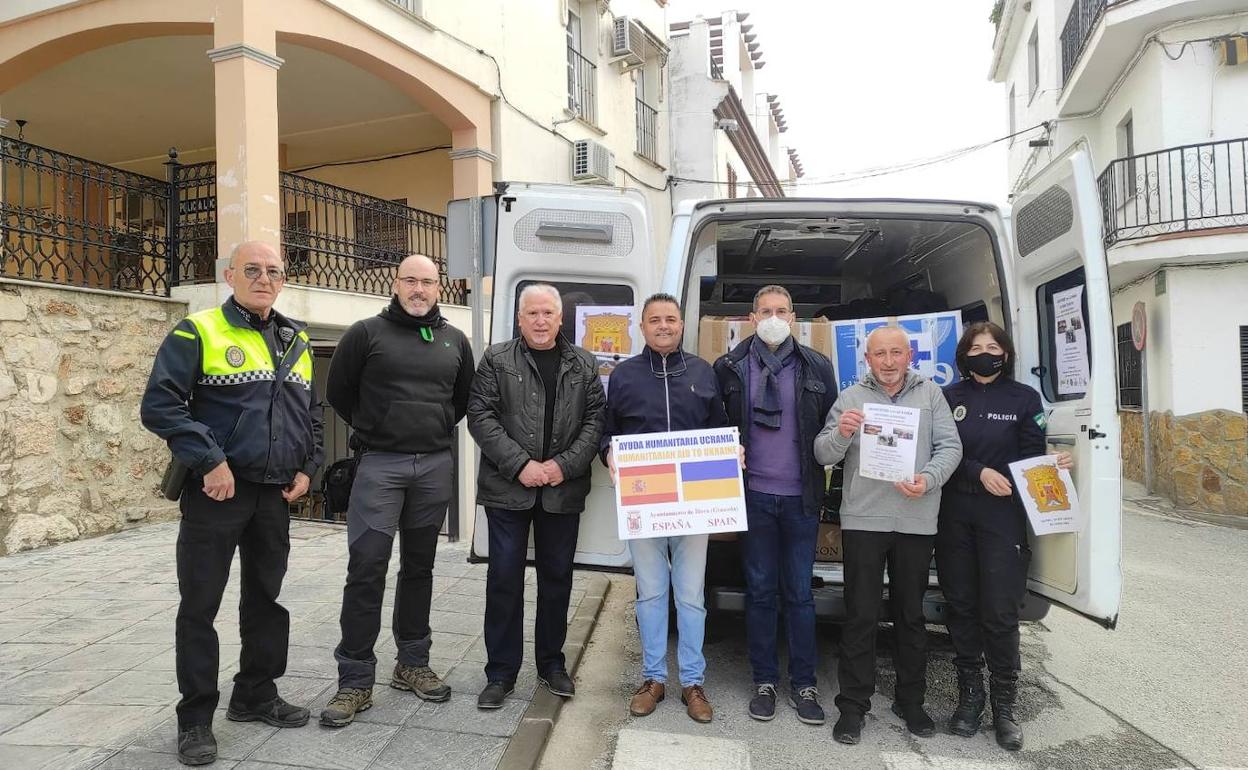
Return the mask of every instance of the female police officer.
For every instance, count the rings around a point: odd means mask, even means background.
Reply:
[[[990,675],[994,727],[998,744],[1009,750],[1021,749],[1024,737],[1012,714],[1020,665],[1018,611],[1024,594],[1029,557],[1025,513],[1010,484],[1008,463],[1045,453],[1045,415],[1037,391],[1011,378],[1016,352],[1007,332],[992,322],[975,322],[966,329],[956,348],[956,362],[965,379],[946,387],[945,395],[957,424],[964,451],[960,467],[943,490],[935,550],[940,583],[948,604],[947,625],[955,652],[960,701],[947,725],[951,733],[969,737],[978,730],[985,703],[982,668],[986,657]],[[1060,453],[1057,463],[1070,468],[1070,454]]]

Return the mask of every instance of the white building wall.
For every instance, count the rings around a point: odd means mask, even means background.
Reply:
[[[1149,410],[1153,412],[1174,411],[1174,388],[1175,372],[1172,360],[1173,351],[1170,292],[1157,296],[1155,292],[1155,283],[1152,277],[1147,278],[1114,294],[1112,301],[1112,312],[1116,325],[1130,321],[1136,302],[1143,302],[1146,306],[1148,333],[1144,354],[1149,376]]]
[[[1171,327],[1168,332],[1173,344],[1174,383],[1172,397],[1173,409],[1176,415],[1190,414],[1215,409],[1242,410],[1241,369],[1239,350],[1239,326],[1248,324],[1248,303],[1244,299],[1248,284],[1248,263],[1215,269],[1185,268],[1167,270],[1166,283],[1171,305]]]

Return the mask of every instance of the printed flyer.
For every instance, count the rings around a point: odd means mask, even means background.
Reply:
[[[921,415],[919,409],[888,404],[866,403],[863,408],[865,417],[861,427],[859,465],[859,476],[886,481],[912,481],[916,471],[917,437]]]
[[[1054,455],[1043,455],[1011,463],[1009,468],[1034,533],[1038,536],[1056,533],[1081,531],[1082,517],[1072,477],[1068,470],[1058,469]]]

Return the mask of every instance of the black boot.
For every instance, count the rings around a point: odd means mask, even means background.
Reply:
[[[1017,691],[1016,679],[1012,677],[1008,678],[993,674],[991,678],[991,690],[990,695],[997,743],[1003,748],[1010,751],[1019,751],[1023,745],[1023,734],[1021,728],[1015,720],[1013,712]]]
[[[948,729],[951,734],[966,737],[973,737],[980,727],[982,715],[985,705],[985,693],[982,671],[976,668],[957,668],[959,695],[958,704],[948,722]]]

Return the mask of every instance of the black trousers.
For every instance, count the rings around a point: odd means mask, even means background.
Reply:
[[[229,500],[215,501],[202,492],[202,478],[190,477],[180,500],[182,517],[177,542],[177,572],[181,599],[176,620],[176,674],[182,698],[176,708],[180,728],[210,723],[218,702],[219,642],[214,627],[236,547],[241,560],[240,632],[241,642],[240,670],[235,676],[231,703],[250,706],[272,700],[277,694],[275,680],[286,672],[290,614],[277,601],[287,567],[289,551],[289,512],[280,487],[235,479],[235,495]]]
[[[539,505],[525,512],[487,508],[489,535],[489,562],[487,577],[484,633],[488,659],[485,669],[487,680],[493,682],[514,682],[521,666],[523,645],[524,599],[524,572],[531,524],[533,530],[537,581],[537,604],[535,626],[535,661],[539,676],[567,669],[562,648],[566,638],[567,620],[580,514],[552,514],[543,509]]]
[[[955,666],[981,670],[986,657],[988,667],[994,676],[1015,680],[1021,666],[1019,648],[1019,609],[1025,593],[1030,553],[1026,537],[1025,512],[1014,497],[999,497],[987,494],[968,495],[947,489],[943,494],[936,545],[936,556],[940,585],[947,602],[947,625],[955,652]]]
[[[375,682],[376,657],[374,647],[380,632],[381,614],[385,585],[394,539],[385,533],[370,528],[349,544],[348,572],[340,618],[341,640],[334,654],[339,666],[339,687],[371,688]],[[400,529],[400,564],[392,620],[392,631],[396,640],[398,662],[410,666],[428,666],[431,638],[429,621],[432,595],[432,573],[441,523],[435,525]]]
[[[927,586],[935,536],[851,530],[843,530],[845,596],[847,616],[842,632],[841,653],[838,664],[839,692],[835,702],[840,711],[864,714],[870,709],[870,699],[875,690],[875,662],[877,628],[880,621],[884,570],[888,570],[889,594],[896,639],[895,669],[896,675],[895,701],[903,705],[924,703],[926,682],[926,635],[922,603]]]

